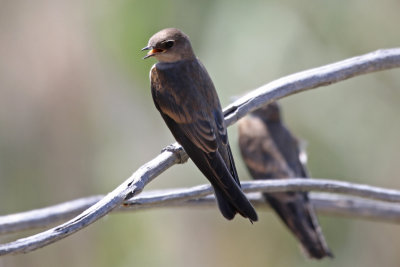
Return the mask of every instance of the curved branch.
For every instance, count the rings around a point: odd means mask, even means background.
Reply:
[[[400,48],[395,48],[391,49],[384,49],[348,59],[331,64],[316,68],[300,72],[278,79],[260,87],[250,92],[244,96],[238,99],[224,109],[225,118],[228,126],[233,124],[248,113],[257,109],[266,104],[292,94],[301,92],[319,87],[328,85],[357,76],[374,72],[400,67]]]
[[[393,203],[389,203],[373,200],[368,200],[357,197],[339,195],[328,193],[310,193],[309,198],[317,212],[324,215],[333,216],[338,216],[350,218],[372,220],[374,221],[400,224],[400,205]],[[210,196],[179,202],[172,202],[168,204],[160,203],[152,205],[149,203],[144,206],[139,205],[135,206],[131,206],[127,209],[120,209],[117,211],[125,211],[141,209],[147,206],[150,208],[163,208],[176,207],[181,208],[187,207],[191,208],[198,207],[215,207],[215,198],[211,194]],[[259,193],[250,193],[246,195],[256,207],[272,211],[269,205]]]
[[[320,204],[324,201],[327,203],[322,210],[337,214],[346,214],[349,204],[343,206],[342,204],[354,200],[357,204],[353,211],[356,216],[362,212],[373,209],[370,213],[374,215],[378,212],[375,206],[380,205],[387,208],[383,214],[383,221],[390,210],[394,210],[394,214],[400,210],[399,205],[387,205],[381,201],[392,202],[400,202],[400,191],[370,186],[339,181],[317,179],[281,179],[279,180],[267,180],[246,182],[242,182],[242,187],[245,192],[265,192],[270,193],[288,191],[313,191],[332,192],[345,194],[362,197],[370,199],[379,200],[379,202],[373,202],[352,197],[337,196],[333,199],[326,193],[323,198],[318,200]],[[0,216],[0,233],[7,233],[36,228],[45,227],[58,222],[69,219],[97,202],[103,198],[103,196],[93,196],[79,199],[40,209],[14,214],[4,216]],[[209,195],[214,193],[210,185],[201,185],[189,188],[148,191],[125,201],[117,210],[120,211],[146,209],[157,207],[196,206],[207,204],[209,206],[215,206],[215,199]],[[262,200],[257,193],[258,198],[254,198],[254,194],[247,194],[253,196],[252,200],[261,205]],[[360,210],[362,205],[367,205],[367,208]]]
[[[174,152],[164,151],[154,159],[140,167],[136,172],[119,186],[95,204],[71,220],[63,224],[40,233],[5,244],[0,245],[0,256],[8,254],[25,253],[37,249],[66,237],[96,221],[111,211],[116,207],[122,204],[124,200],[141,192],[146,184],[167,169],[173,165],[180,162],[183,158],[181,149],[176,149]]]
[[[291,75],[274,81],[259,88],[239,99],[225,109],[226,121],[229,126],[249,112],[256,109],[262,105],[286,96],[306,90],[333,83],[367,73],[400,67],[400,48],[381,50],[310,70]],[[54,242],[71,234],[87,226],[100,218],[122,203],[126,198],[131,197],[141,192],[145,185],[161,173],[176,163],[183,163],[188,156],[175,144],[175,149],[171,149],[164,151],[154,159],[140,168],[128,179],[104,198],[88,209],[70,221],[59,226],[38,234],[6,244],[0,245],[0,255],[25,252],[31,251]]]
[[[30,229],[43,228],[72,218],[102,199],[104,196],[100,195],[98,196],[92,196],[78,199],[47,207],[24,212],[0,216],[0,234],[12,233]]]

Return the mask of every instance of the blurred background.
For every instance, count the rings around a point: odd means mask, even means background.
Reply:
[[[108,193],[140,166],[157,155],[173,138],[153,105],[147,73],[155,59],[143,61],[141,49],[153,33],[165,27],[178,27],[190,36],[196,53],[206,66],[215,83],[223,106],[231,102],[232,98],[280,77],[379,49],[399,46],[400,2],[396,0],[368,1],[363,0],[313,1],[209,1],[157,0],[149,1],[107,0],[89,1],[44,0],[30,1],[0,0],[0,215],[28,210],[90,195]],[[343,218],[319,216],[327,240],[336,257],[332,260],[312,261],[304,257],[296,241],[272,212],[259,211],[260,221],[253,225],[239,217],[231,222],[226,221],[216,209],[168,209],[109,215],[91,226],[61,241],[28,254],[0,258],[0,266],[281,266],[400,266],[400,229],[397,225]],[[326,87],[285,98],[281,101],[286,122],[295,134],[308,142],[309,168],[313,177],[343,180],[400,189],[400,142],[400,69],[358,77]],[[170,169],[149,185],[148,189],[182,187],[207,183],[199,171],[190,162]],[[229,128],[231,144],[241,180],[250,179],[238,153],[236,125]],[[24,235],[0,235],[2,244]]]

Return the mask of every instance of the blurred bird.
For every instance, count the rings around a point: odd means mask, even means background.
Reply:
[[[250,173],[254,179],[274,179],[297,178],[308,178],[306,167],[300,159],[305,157],[305,152],[301,151],[298,140],[292,135],[282,122],[279,107],[275,101],[255,111],[248,116],[239,121],[239,144],[243,159]],[[304,250],[309,257],[319,259],[327,256],[333,257],[326,243],[313,208],[308,198],[308,194],[304,192],[283,192],[281,193],[265,193],[264,197],[286,225],[300,241]]]
[[[257,214],[253,207],[242,191],[228,140],[227,131],[219,99],[212,81],[203,65],[196,57],[192,49],[188,36],[176,28],[167,28],[153,35],[150,39],[147,46],[141,50],[150,50],[144,58],[154,57],[159,61],[151,68],[150,75],[152,96],[156,107],[175,138],[182,146],[195,164],[211,183],[214,189],[219,208],[224,217],[229,220],[234,218],[235,214],[238,213],[251,221],[257,221]]]

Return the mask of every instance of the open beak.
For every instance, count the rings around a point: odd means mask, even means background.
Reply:
[[[164,52],[164,50],[160,49],[153,48],[152,46],[147,46],[143,48],[142,47],[141,51],[150,50],[145,57],[142,58],[145,59],[153,56],[158,53]]]

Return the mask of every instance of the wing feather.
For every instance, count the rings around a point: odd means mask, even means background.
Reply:
[[[217,151],[219,137],[224,145],[227,143],[226,129],[218,98],[208,97],[211,103],[197,100],[202,99],[211,92],[204,92],[207,87],[213,86],[211,80],[199,84],[192,81],[195,77],[191,77],[185,74],[185,69],[174,68],[178,70],[168,70],[169,76],[174,77],[175,80],[167,79],[163,74],[162,67],[160,70],[153,67],[151,71],[151,83],[153,99],[157,107],[161,113],[167,116],[177,123],[187,138],[203,151],[208,153]],[[171,75],[171,71],[180,71],[181,75]],[[181,91],[176,89],[181,87]],[[175,86],[179,83],[179,87]]]

